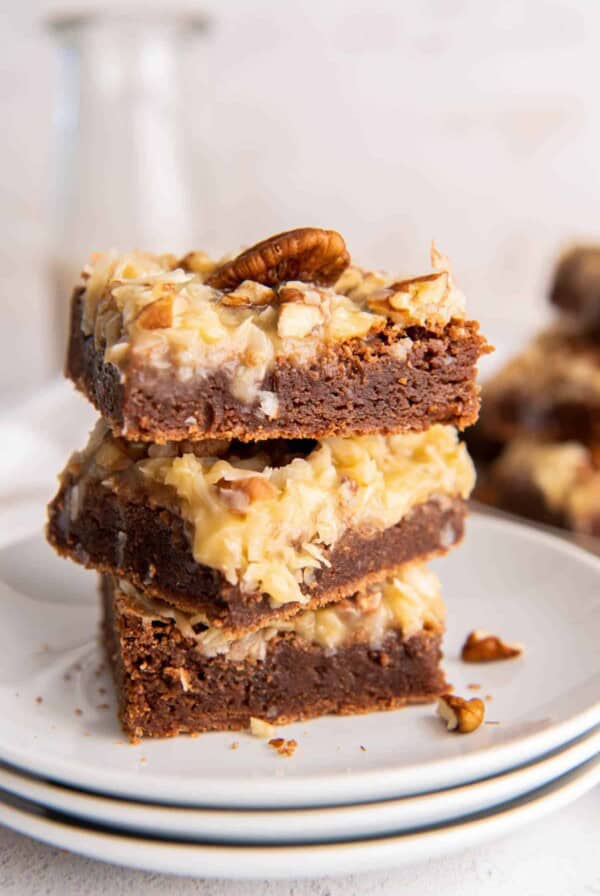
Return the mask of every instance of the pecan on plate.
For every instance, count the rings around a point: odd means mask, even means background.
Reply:
[[[521,644],[508,644],[495,635],[479,630],[474,630],[468,636],[462,648],[461,657],[464,662],[479,663],[510,659],[520,656],[524,651]]]
[[[448,730],[463,733],[470,733],[479,728],[485,717],[485,706],[482,700],[478,698],[467,700],[452,694],[446,694],[438,699],[438,714],[446,723]]]

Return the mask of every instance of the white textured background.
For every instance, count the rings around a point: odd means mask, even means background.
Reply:
[[[192,132],[199,185],[206,185],[207,202],[198,201],[193,242],[206,235],[214,248],[224,250],[288,226],[311,223],[339,228],[360,260],[394,268],[422,267],[432,235],[453,260],[473,313],[483,317],[534,317],[542,307],[549,266],[561,242],[578,235],[600,237],[598,202],[600,143],[600,104],[598,100],[598,47],[600,43],[600,6],[587,0],[504,0],[426,0],[402,3],[395,0],[306,0],[302,3],[271,0],[207,0],[201,6],[213,13],[214,27],[204,43],[198,45],[186,108]],[[0,333],[1,390],[6,392],[39,382],[47,373],[48,292],[46,270],[50,225],[47,212],[53,95],[57,75],[51,40],[40,25],[49,5],[33,0],[0,3],[0,97],[3,125],[0,147],[0,249],[3,311]]]

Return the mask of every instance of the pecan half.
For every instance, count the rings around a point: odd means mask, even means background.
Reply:
[[[342,236],[335,231],[312,228],[301,228],[273,236],[255,245],[221,266],[209,275],[205,282],[211,287],[222,290],[232,290],[245,280],[251,280],[269,286],[276,286],[288,280],[297,280],[327,286],[334,284],[351,261]]]
[[[141,310],[137,317],[137,323],[145,329],[150,329],[167,328],[171,326],[173,321],[173,295],[166,295],[147,305]]]
[[[448,730],[463,733],[470,733],[480,727],[484,719],[485,713],[485,706],[482,700],[478,698],[473,698],[467,701],[460,697],[452,694],[446,694],[438,699],[438,715],[446,722]]]
[[[464,662],[479,663],[510,659],[522,655],[523,649],[521,645],[504,643],[499,637],[480,630],[474,630],[468,636],[462,648],[461,657]]]

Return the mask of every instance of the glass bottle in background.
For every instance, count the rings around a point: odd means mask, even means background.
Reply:
[[[204,31],[205,19],[167,14],[147,17],[111,14],[56,20],[50,26],[57,40],[60,60],[59,89],[56,110],[57,149],[54,168],[53,222],[50,239],[53,310],[53,332],[49,334],[53,369],[63,367],[70,293],[91,252],[108,248],[127,249],[136,247],[159,252],[185,252],[208,236],[206,205],[195,208],[194,196],[201,194],[192,169],[192,152],[184,118],[185,94],[183,58],[189,38]]]

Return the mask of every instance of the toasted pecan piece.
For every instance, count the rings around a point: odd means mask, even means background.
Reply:
[[[268,743],[281,755],[289,757],[293,755],[297,747],[297,741],[294,739],[286,739],[279,737],[270,739]]]
[[[410,303],[415,299],[432,303],[441,302],[448,289],[448,276],[447,272],[442,271],[394,282],[389,286],[373,292],[367,302],[369,309],[377,313],[393,317],[394,313],[400,313],[410,307]]]
[[[176,262],[175,266],[179,267],[188,272],[204,276],[213,272],[216,266],[216,262],[211,259],[207,254],[201,251],[192,251]]]
[[[219,496],[227,505],[232,512],[244,516],[252,502],[272,498],[277,494],[277,490],[268,479],[262,476],[250,476],[234,480],[222,478],[216,483]]]
[[[438,699],[438,714],[446,723],[448,730],[463,733],[470,733],[480,727],[485,717],[485,706],[482,700],[478,698],[473,698],[466,700],[456,695],[446,694]]]
[[[509,644],[503,641],[498,637],[487,632],[479,630],[474,630],[468,636],[462,648],[461,657],[464,662],[479,663],[510,659],[522,655],[523,647],[518,644]]]
[[[141,310],[137,317],[137,323],[145,329],[152,329],[167,328],[171,326],[173,321],[173,295],[166,295],[147,305]]]
[[[274,302],[275,298],[275,293],[271,288],[253,281],[244,281],[236,287],[236,289],[223,295],[221,300],[223,305],[230,306],[262,306]]]
[[[249,248],[233,259],[226,262],[209,275],[205,282],[211,287],[222,290],[232,290],[245,280],[251,280],[267,286],[276,286],[286,281],[295,280],[326,286],[333,285],[351,261],[342,236],[338,232],[316,228],[300,228],[275,235]]]

